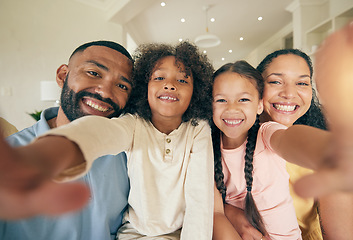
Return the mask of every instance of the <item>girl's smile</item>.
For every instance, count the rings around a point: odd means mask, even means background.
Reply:
[[[223,144],[224,148],[236,148],[243,144],[246,139],[247,139],[248,131],[252,126],[256,119],[256,115],[261,113],[263,108],[262,102],[259,98],[259,93],[252,80],[233,72],[224,72],[216,77],[213,86],[213,120],[215,124],[223,133]]]

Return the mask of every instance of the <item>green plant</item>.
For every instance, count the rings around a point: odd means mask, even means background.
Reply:
[[[32,113],[27,113],[37,121],[40,119],[40,114],[41,116],[42,111],[38,111],[36,110]]]

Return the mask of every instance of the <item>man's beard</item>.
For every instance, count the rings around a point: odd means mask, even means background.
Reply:
[[[108,98],[103,98],[98,94],[85,91],[84,90],[77,93],[74,92],[68,85],[68,75],[67,76],[63,86],[61,94],[61,109],[62,107],[64,113],[70,122],[81,117],[89,115],[91,115],[84,112],[80,109],[80,101],[81,101],[83,97],[89,97],[97,99],[103,102],[107,103],[113,107],[114,112],[108,116],[106,117],[108,118],[117,117],[122,113],[122,109],[115,103],[110,99]]]

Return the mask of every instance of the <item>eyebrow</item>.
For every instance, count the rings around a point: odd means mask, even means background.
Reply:
[[[282,76],[285,74],[281,73],[272,73],[267,76],[265,77],[267,78],[273,75],[276,76]],[[302,78],[306,77],[310,78],[310,75],[304,74],[305,75],[301,75],[298,77]]]
[[[89,63],[93,64],[102,69],[106,71],[109,71],[109,68],[102,64],[101,64],[98,62],[94,60],[88,60],[87,63]],[[133,81],[131,81],[125,77],[121,75],[120,76],[119,78],[123,81],[131,85],[131,86],[133,85],[132,82]]]
[[[106,71],[109,71],[109,68],[104,65],[103,65],[98,62],[94,60],[88,60],[87,63],[89,63],[93,64],[102,69]]]

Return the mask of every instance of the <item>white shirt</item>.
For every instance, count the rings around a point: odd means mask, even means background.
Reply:
[[[94,116],[84,117],[47,133],[49,135],[56,134],[64,136],[78,144],[86,160],[86,169],[83,173],[82,165],[72,171],[64,172],[69,175],[80,173],[78,177],[86,172],[96,158],[102,155],[115,154],[126,151],[128,158],[128,172],[130,179],[129,207],[126,218],[139,233],[149,236],[155,236],[176,231],[182,226],[181,239],[211,239],[213,226],[213,152],[210,128],[206,121],[199,121],[198,126],[192,126],[190,121],[182,124],[168,135],[160,132],[149,122],[132,115],[128,114],[122,117],[110,119]]]

